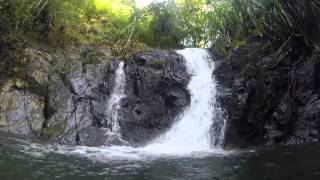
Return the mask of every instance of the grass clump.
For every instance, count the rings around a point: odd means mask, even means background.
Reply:
[[[163,59],[155,59],[153,62],[153,64],[157,65],[161,65],[161,66],[165,64],[166,61]]]

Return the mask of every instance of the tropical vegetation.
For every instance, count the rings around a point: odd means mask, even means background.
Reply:
[[[319,42],[318,37],[310,37],[310,31],[317,29],[320,23],[309,21],[320,14],[320,1],[316,0],[303,1],[295,0],[170,0],[153,3],[145,7],[139,7],[134,0],[5,0],[0,0],[0,31],[2,39],[19,34],[27,35],[59,43],[65,45],[71,43],[94,43],[107,45],[115,55],[122,56],[138,49],[149,47],[166,48],[199,47],[212,47],[222,54],[226,54],[232,49],[247,44],[251,39],[260,38],[266,38],[273,42],[280,43],[293,36],[302,36],[307,44],[314,44]]]

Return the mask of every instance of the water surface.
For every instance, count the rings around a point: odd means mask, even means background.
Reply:
[[[83,153],[76,153],[76,150],[83,151],[83,148],[74,147],[49,144],[11,137],[1,134],[0,139],[0,180],[32,180],[55,179],[81,180],[120,179],[131,180],[158,179],[182,180],[186,179],[199,180],[205,179],[224,180],[320,180],[320,145],[299,146],[277,149],[259,150],[253,151],[235,152],[223,154],[197,154],[179,157],[173,156],[150,156],[131,158],[108,157],[108,153],[100,157],[98,152],[94,158],[94,152],[88,152],[89,156],[85,156]],[[61,151],[62,147],[69,149],[69,153]]]

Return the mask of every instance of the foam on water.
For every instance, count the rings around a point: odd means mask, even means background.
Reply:
[[[53,144],[43,144],[33,143],[26,141],[24,143],[16,144],[18,150],[31,156],[38,158],[49,156],[53,153],[56,154],[67,155],[81,157],[86,158],[90,160],[102,162],[118,161],[127,160],[142,161],[146,161],[153,160],[161,158],[169,158],[196,157],[217,156],[221,156],[230,155],[233,151],[225,151],[221,149],[211,150],[213,151],[197,152],[193,152],[171,153],[166,152],[164,153],[157,151],[150,151],[144,148],[136,148],[129,146],[121,146],[101,147],[97,147],[77,146],[77,147],[65,145]]]

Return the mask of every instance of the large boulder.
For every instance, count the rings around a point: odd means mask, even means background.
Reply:
[[[125,70],[126,78],[126,89],[125,91],[126,97],[122,99],[120,113],[120,125],[122,129],[122,133],[125,140],[131,143],[138,144],[142,144],[152,139],[167,129],[172,125],[174,120],[190,102],[190,96],[187,87],[190,77],[185,66],[184,58],[180,55],[173,51],[153,50],[147,50],[138,54],[126,64]]]
[[[43,111],[45,104],[44,98],[27,90],[19,90],[20,80],[9,80],[2,89],[0,93],[0,130],[6,131],[12,133],[24,135],[29,135],[40,136],[45,120]]]

